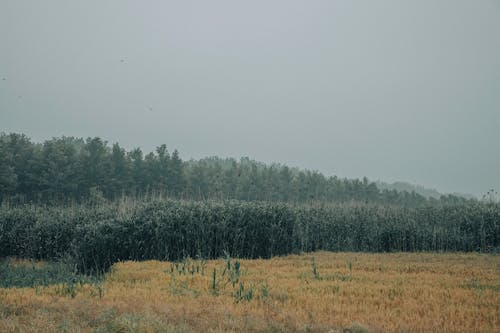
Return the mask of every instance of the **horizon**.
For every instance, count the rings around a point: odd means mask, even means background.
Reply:
[[[447,0],[410,2],[388,0],[375,3],[320,0],[308,3],[281,0],[246,3],[218,0],[208,3],[192,1],[136,3],[132,1],[88,2],[75,4],[58,1],[43,3],[24,1],[7,1],[0,3],[0,38],[3,42],[0,58],[0,131],[24,133],[36,143],[64,135],[84,138],[97,136],[110,143],[117,142],[128,150],[138,146],[146,152],[165,142],[171,151],[178,149],[183,160],[213,156],[238,158],[243,155],[267,164],[277,163],[343,178],[366,178],[391,183],[401,181],[446,193],[471,194],[479,198],[491,189],[500,189],[500,157],[496,143],[500,141],[500,3],[493,0],[477,2]]]

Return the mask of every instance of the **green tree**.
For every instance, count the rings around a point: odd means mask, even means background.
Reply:
[[[88,195],[89,188],[98,187],[96,188],[103,187],[107,179],[109,167],[107,157],[107,151],[106,142],[97,137],[92,138],[88,138],[80,154],[80,174],[83,178],[81,184],[81,194]]]
[[[158,188],[161,192],[166,192],[168,187],[168,183],[170,164],[170,155],[165,144],[163,144],[155,149],[158,157],[157,159],[156,174],[155,180],[157,184]]]
[[[174,150],[169,164],[170,166],[168,174],[168,184],[167,189],[169,194],[177,197],[181,195],[186,185],[183,168],[183,163],[181,159],[177,150]]]
[[[40,182],[41,189],[47,198],[64,199],[73,197],[77,194],[78,185],[76,181],[78,173],[77,166],[76,150],[74,146],[63,139],[55,139],[45,141],[42,147],[41,155]]]
[[[130,163],[127,157],[125,149],[121,148],[118,143],[114,143],[111,153],[109,157],[110,161],[110,170],[109,174],[108,185],[110,192],[115,197],[119,196],[126,193],[131,180],[130,179]]]
[[[3,168],[3,172],[5,175],[7,188],[15,183],[17,185],[15,190],[17,194],[22,196],[29,200],[35,199],[39,191],[40,175],[40,170],[41,166],[39,162],[39,155],[40,147],[33,144],[28,137],[22,134],[11,133],[2,139],[3,153],[8,161]]]
[[[142,150],[139,148],[135,148],[127,154],[130,159],[131,163],[131,181],[130,188],[132,189],[132,193],[137,194],[141,194],[146,190],[145,173],[144,165],[143,156]]]
[[[11,151],[8,146],[9,137],[1,132],[0,137],[0,197],[5,197],[11,195],[15,193],[17,188],[17,178],[13,161],[13,156]]]

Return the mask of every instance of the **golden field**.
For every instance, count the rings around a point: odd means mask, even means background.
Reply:
[[[235,259],[224,259],[208,261],[188,260],[178,263],[152,261],[142,262],[124,262],[115,264],[101,283],[0,289],[0,332],[331,332],[500,332],[500,256],[481,254],[438,254],[416,253],[376,254],[320,252],[261,260],[239,260],[239,270]]]

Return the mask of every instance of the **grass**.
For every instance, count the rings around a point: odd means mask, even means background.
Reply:
[[[0,288],[23,287],[36,287],[60,284],[65,284],[69,286],[73,286],[78,283],[83,284],[96,283],[101,280],[97,277],[92,277],[78,274],[74,266],[69,262],[59,261],[61,262],[36,262],[32,260],[8,258],[0,261]]]
[[[236,260],[229,258],[205,261],[188,259],[178,262],[143,261],[116,263],[99,284],[90,280],[76,283],[72,292],[61,292],[67,282],[24,287],[0,287],[0,332],[319,332],[330,333],[363,332],[500,332],[500,256],[484,254],[451,254],[409,253],[375,254],[318,252],[319,253],[251,260]],[[23,264],[32,270],[33,265],[43,267],[49,265],[28,262]],[[11,264],[11,270],[23,265]],[[103,290],[99,295],[98,284]]]

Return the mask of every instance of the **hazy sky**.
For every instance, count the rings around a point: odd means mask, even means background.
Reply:
[[[164,142],[172,150],[177,147],[184,159],[218,155],[224,157],[246,156],[265,162],[279,162],[343,177],[363,177],[388,181],[403,180],[447,191],[456,191],[483,194],[490,188],[500,189],[500,0],[401,0],[381,1],[335,0],[167,1],[42,1],[0,0],[0,132],[24,132],[36,142],[62,135],[83,137],[98,136],[129,148],[139,146],[148,152]]]

